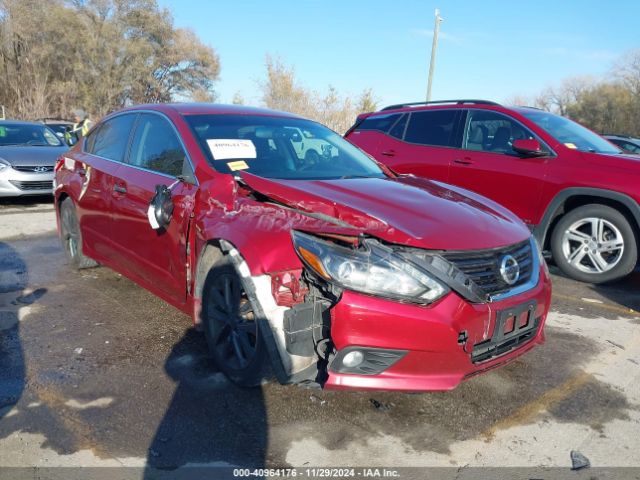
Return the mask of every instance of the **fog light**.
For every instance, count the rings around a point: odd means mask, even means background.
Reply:
[[[351,368],[355,367],[359,365],[364,361],[364,355],[361,351],[355,350],[346,354],[342,360],[342,364],[347,367]]]

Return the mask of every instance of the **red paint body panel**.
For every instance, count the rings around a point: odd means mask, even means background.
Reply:
[[[273,111],[234,106],[180,105],[133,106],[127,112],[150,111],[161,113],[175,127],[195,171],[197,186],[181,182],[173,188],[174,212],[170,226],[161,233],[150,228],[145,215],[156,184],[174,184],[174,178],[83,153],[81,141],[57,164],[55,199],[57,207],[64,196],[74,200],[83,236],[85,254],[124,275],[199,321],[201,298],[195,294],[197,261],[207,243],[223,240],[235,246],[253,275],[294,272],[297,278],[303,266],[292,245],[291,230],[352,236],[367,234],[387,242],[428,249],[457,250],[494,248],[517,243],[529,237],[529,230],[508,210],[471,192],[411,176],[384,179],[300,180],[271,180],[242,172],[243,186],[230,175],[214,171],[184,117],[197,114],[295,116]],[[354,344],[411,350],[407,356],[377,377],[330,373],[328,387],[415,390],[444,390],[452,388],[466,376],[513,359],[543,339],[542,326],[535,339],[520,348],[480,366],[474,365],[457,341],[458,332],[465,329],[474,343],[490,335],[495,318],[487,305],[474,305],[451,293],[430,306],[417,306],[345,291],[333,309],[332,339],[338,349]],[[550,282],[544,270],[538,287],[504,302],[491,305],[491,309],[536,299],[543,321],[549,306]],[[250,195],[254,189],[273,201],[260,201]],[[278,298],[286,304],[294,301],[294,295]],[[127,189],[125,194],[113,188]]]
[[[341,300],[332,310],[332,337],[338,350],[351,346],[371,347],[408,350],[408,354],[381,374],[375,375],[340,374],[330,371],[325,387],[338,389],[349,388],[417,391],[428,390],[451,390],[466,378],[509,362],[544,340],[543,328],[551,300],[551,282],[541,268],[541,281],[538,286],[524,294],[500,302],[476,305],[468,303],[455,293],[451,293],[433,305],[423,306],[399,303],[346,291]],[[493,359],[476,364],[471,363],[470,356],[458,342],[458,333],[464,330],[468,332],[472,345],[492,337],[497,312],[534,299],[538,305],[534,316],[541,319],[537,332],[531,340],[515,349]]]

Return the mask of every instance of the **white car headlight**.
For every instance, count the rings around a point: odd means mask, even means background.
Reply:
[[[0,171],[4,171],[6,169],[11,167],[11,164],[5,160],[1,158],[0,159]]]
[[[365,242],[362,249],[347,248],[311,235],[293,231],[292,236],[295,249],[302,261],[318,275],[328,281],[347,289],[383,297],[410,301],[418,303],[431,303],[449,292],[449,288],[433,278],[427,273],[395,254],[389,249],[379,247]]]

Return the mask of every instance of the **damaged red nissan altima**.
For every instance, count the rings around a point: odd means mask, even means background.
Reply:
[[[281,383],[310,383],[329,388],[422,391],[451,389],[467,378],[513,360],[544,340],[543,327],[550,303],[551,283],[538,247],[527,227],[504,207],[464,189],[389,171],[325,126],[291,114],[246,107],[197,104],[135,106],[109,115],[56,164],[55,197],[59,233],[71,265],[81,269],[99,263],[116,270],[191,316],[196,326],[204,331],[213,358],[230,379],[243,386],[258,385],[270,369]]]

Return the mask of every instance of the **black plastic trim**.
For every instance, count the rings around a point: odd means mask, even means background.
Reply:
[[[549,226],[558,213],[560,209],[569,198],[577,196],[593,196],[616,201],[626,206],[631,212],[636,222],[636,226],[640,229],[640,205],[632,198],[625,194],[613,191],[601,189],[584,187],[572,187],[561,191],[555,196],[547,207],[540,223],[533,228],[533,232],[540,245],[544,245],[544,241],[548,233]]]
[[[473,363],[479,363],[502,355],[530,341],[538,330],[540,323],[541,317],[535,317],[536,306],[536,302],[532,301],[515,307],[497,312],[493,335],[489,340],[474,345],[471,357]],[[513,331],[504,334],[504,326],[507,319],[516,316]],[[528,312],[528,322],[524,327],[520,327],[517,323],[520,315],[525,312]]]
[[[495,102],[485,100],[475,99],[455,99],[451,100],[428,101],[420,102],[413,102],[390,105],[381,109],[380,111],[383,111],[408,107],[417,106],[423,106],[445,104],[455,104],[459,105],[468,104],[478,104],[487,105],[500,106],[500,104]]]
[[[376,375],[389,368],[405,356],[409,352],[406,350],[399,350],[357,346],[348,346],[338,352],[329,365],[331,371],[338,373],[342,373],[366,375]],[[356,350],[361,351],[364,355],[364,361],[359,365],[355,367],[347,367],[342,364],[343,358],[349,353]]]

